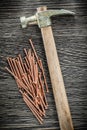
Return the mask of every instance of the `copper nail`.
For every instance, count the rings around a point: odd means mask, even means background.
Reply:
[[[30,62],[32,61],[29,62],[26,56],[25,58],[25,62],[26,60],[25,66],[27,70],[27,71],[31,76],[33,81],[33,68]]]
[[[26,56],[25,58],[24,58],[26,63],[28,67],[29,68],[30,68],[30,64]]]
[[[18,58],[15,60],[15,62],[20,74],[20,78],[22,78],[23,72],[21,65]]]
[[[37,62],[34,66],[34,83],[37,84],[38,80],[38,71]]]
[[[42,111],[45,115],[45,110],[41,101],[41,99],[39,95],[37,98],[38,99],[38,103],[41,107],[42,109]]]
[[[27,57],[27,53],[28,54],[26,49],[24,47],[24,51]]]
[[[14,66],[13,61],[12,63],[12,58],[8,58],[8,62],[13,73],[17,76]]]
[[[29,39],[29,42],[31,46],[35,56],[38,61],[38,57],[34,47],[33,43],[31,39]]]
[[[24,66],[21,55],[20,54],[18,55],[19,59],[20,62],[24,73],[26,73]]]
[[[46,106],[48,106],[47,100],[46,97],[44,90],[44,86],[43,88],[44,85],[41,79],[41,73],[39,73],[39,82],[42,90],[43,96],[43,97],[45,101]]]
[[[49,92],[49,91],[46,79],[43,67],[42,62],[43,61],[39,60],[39,64],[43,75],[46,88],[46,91]]]
[[[13,60],[12,60],[15,68],[16,74],[16,75],[20,80],[21,78],[21,76],[18,69],[14,58]]]
[[[8,63],[12,72],[14,73],[14,71],[9,59],[8,57],[7,59]]]
[[[25,73],[23,71],[22,65],[21,67],[21,63],[19,57],[17,57],[18,66],[19,66],[21,73],[21,74]]]

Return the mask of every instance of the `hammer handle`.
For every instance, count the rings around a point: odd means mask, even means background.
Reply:
[[[61,130],[73,130],[73,126],[71,116],[69,107],[67,98],[64,85],[63,79],[60,67],[59,60],[57,54],[56,48],[55,46],[55,42],[54,40],[51,26],[46,27],[42,28],[41,29],[42,36],[43,38],[44,46],[46,54],[48,66],[51,80],[53,91],[56,107],[59,119],[60,126]]]

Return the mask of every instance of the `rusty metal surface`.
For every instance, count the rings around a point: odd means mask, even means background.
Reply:
[[[66,16],[59,17],[57,16],[52,18],[52,25],[57,49],[59,56],[62,71],[64,79],[67,94],[71,110],[75,130],[82,130],[80,129],[87,130],[87,2],[82,0],[77,1],[77,0],[66,1],[64,0],[60,1],[58,0],[49,1],[51,0],[42,0],[44,1],[38,0],[34,1],[34,0],[16,0],[10,1],[12,0],[4,0],[0,2],[0,129],[3,130],[3,129],[24,130],[30,129],[31,130],[41,130],[41,129],[45,130],[50,129],[50,130],[55,129],[59,130],[59,125],[54,101],[53,96],[50,80],[44,49],[42,40],[40,30],[37,26],[31,26],[26,29],[21,29],[19,17],[24,15],[29,16],[33,15],[36,11],[37,7],[45,5],[50,9],[67,9],[76,13],[75,19],[74,17]],[[27,107],[23,101],[16,84],[13,78],[5,71],[4,67],[7,66],[6,57],[14,57],[21,52],[23,57],[23,47],[28,48],[30,47],[28,43],[28,38],[30,38],[32,37],[34,44],[38,54],[41,58],[43,62],[44,67],[50,92],[47,96],[48,101],[49,105],[49,109],[46,112],[46,116],[43,125],[40,125],[31,112]]]

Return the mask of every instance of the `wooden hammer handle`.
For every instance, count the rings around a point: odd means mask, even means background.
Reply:
[[[54,40],[51,26],[47,27],[41,28],[42,37],[43,37],[44,46],[46,54],[48,66],[51,80],[54,96],[55,101],[56,105],[56,107],[59,119],[60,126],[61,130],[73,130],[73,128],[71,116],[69,107],[67,98],[64,85],[63,79],[60,67],[59,60],[58,58],[56,49],[55,45],[55,41]]]

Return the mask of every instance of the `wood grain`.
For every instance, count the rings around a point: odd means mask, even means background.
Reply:
[[[23,0],[25,1],[19,0],[8,0],[6,1],[4,0],[0,2],[0,130],[6,129],[23,130],[50,130],[59,130],[59,126],[57,116],[53,95],[49,74],[46,60],[44,48],[41,36],[40,29],[36,26],[31,26],[26,29],[22,29],[20,25],[20,19],[19,21],[20,16],[32,16],[35,12],[37,7],[45,5],[50,9],[60,9],[62,8],[67,9],[76,13],[76,17],[64,16],[60,17],[56,16],[57,17],[52,17],[52,24],[53,32],[55,39],[57,51],[59,55],[59,58],[62,71],[66,90],[68,97],[69,102],[75,130],[82,130],[80,129],[87,130],[87,2],[82,0],[76,1],[78,0],[64,1],[66,0],[59,1],[61,0],[52,0],[54,1],[46,0],[42,0],[44,1],[38,0],[37,1],[31,0]],[[4,67],[7,66],[6,57],[14,57],[20,53],[24,56],[23,52],[23,48],[29,48],[30,46],[27,39],[32,37],[33,42],[38,54],[41,58],[44,66],[48,84],[50,92],[47,96],[48,97],[49,109],[46,111],[47,115],[44,120],[44,124],[39,126],[39,124],[30,111],[24,103],[21,96],[18,91],[17,86],[13,78],[5,71]]]

